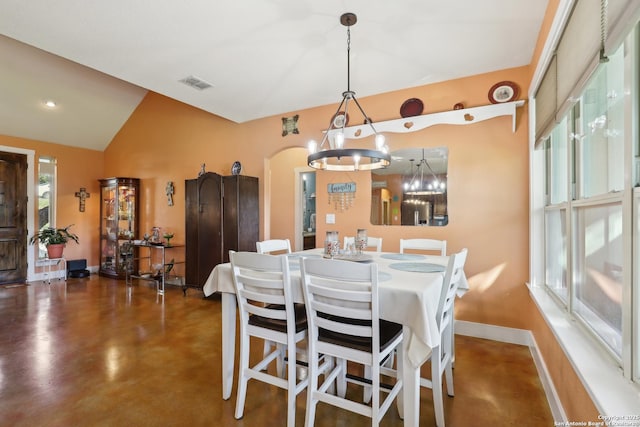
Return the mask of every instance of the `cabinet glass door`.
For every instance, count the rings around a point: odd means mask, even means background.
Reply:
[[[101,250],[100,274],[116,278],[125,278],[125,269],[134,267],[130,262],[133,258],[131,240],[136,239],[138,232],[137,212],[139,203],[138,197],[139,185],[139,180],[132,178],[114,178],[101,180]]]
[[[116,193],[117,187],[114,181],[113,185],[104,185],[101,190],[101,199],[103,204],[102,208],[101,241],[101,270],[115,272],[115,261],[117,246],[117,234],[118,232],[116,212]]]

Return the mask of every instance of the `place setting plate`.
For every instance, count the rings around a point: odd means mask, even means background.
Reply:
[[[373,261],[373,259],[371,255],[367,254],[339,254],[341,255],[337,255],[333,256],[333,259],[339,260],[343,260],[357,262],[369,262]]]
[[[417,254],[413,254],[391,253],[386,253],[381,255],[381,258],[389,259],[394,260],[406,261],[421,260],[425,258],[425,255]]]
[[[433,273],[444,272],[446,269],[446,267],[442,265],[430,263],[420,262],[402,262],[398,263],[394,263],[389,265],[389,267],[396,270],[412,272],[429,273]]]
[[[304,253],[289,253],[291,254],[287,254],[287,258],[291,261],[293,262],[297,261],[301,258],[317,258],[321,256],[321,255],[316,254]]]

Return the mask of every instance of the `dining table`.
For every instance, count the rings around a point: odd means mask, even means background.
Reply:
[[[449,257],[409,253],[367,252],[359,254],[337,255],[336,259],[347,259],[356,262],[373,262],[378,265],[379,307],[380,318],[403,325],[403,342],[402,363],[403,390],[399,397],[398,407],[404,419],[404,425],[412,427],[419,425],[420,393],[420,367],[429,357],[433,348],[440,344],[440,338],[436,320],[436,313],[443,284],[444,276]],[[217,292],[221,294],[222,316],[222,395],[225,400],[230,398],[233,382],[235,354],[236,324],[236,313],[237,305],[231,267],[230,263],[223,263],[215,266],[202,288],[206,297]],[[283,255],[288,257],[294,302],[304,302],[300,269],[300,263],[303,257],[324,257],[324,248],[317,248]],[[461,296],[470,288],[464,275],[457,294]]]

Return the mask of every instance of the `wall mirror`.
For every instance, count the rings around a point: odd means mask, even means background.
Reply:
[[[407,148],[391,152],[392,161],[389,167],[372,171],[371,224],[376,225],[444,226],[448,224],[447,195],[448,191],[447,182],[448,149],[444,146],[434,148]]]

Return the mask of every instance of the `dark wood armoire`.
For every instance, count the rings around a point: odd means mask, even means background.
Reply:
[[[229,262],[229,250],[240,251],[256,251],[256,243],[259,238],[259,191],[258,178],[240,175],[223,177],[223,262]]]
[[[228,261],[228,250],[255,251],[255,243],[259,237],[259,221],[258,178],[238,175],[224,177],[212,172],[207,172],[195,179],[185,180],[185,269],[185,286],[190,287],[202,288],[212,270],[217,264]]]

